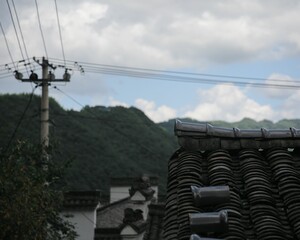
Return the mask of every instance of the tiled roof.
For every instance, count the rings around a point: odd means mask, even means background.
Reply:
[[[165,205],[161,203],[153,203],[148,206],[149,209],[147,221],[147,226],[146,231],[144,235],[144,240],[162,240],[163,238],[163,225],[164,211]]]
[[[278,129],[270,130],[263,128],[254,130],[233,128],[214,127],[208,123],[188,123],[177,120],[175,124],[175,133],[178,138],[179,143],[184,149],[191,150],[196,150],[233,149],[240,149],[249,148],[260,149],[258,148],[267,149],[277,147],[282,147],[286,148],[290,147],[300,147],[300,130],[295,128],[285,129]]]
[[[111,229],[119,229],[120,227],[123,223],[124,213],[125,209],[134,207],[134,203],[130,201],[130,197],[123,199],[112,203],[102,207],[97,210],[97,219],[96,228]]]
[[[132,227],[137,233],[143,232],[146,227],[146,221],[142,219],[142,213],[138,212],[141,210],[132,210],[136,208],[136,204],[131,201],[130,197],[123,199],[112,203],[102,207],[97,210],[97,220],[95,234],[95,239],[105,239],[105,236],[109,237],[115,235],[115,236],[120,235],[121,231],[124,226],[128,225]],[[128,217],[126,213],[129,211],[135,213],[139,216],[141,215],[141,219],[140,217],[137,218],[129,216]]]
[[[94,209],[100,202],[100,191],[69,191],[64,193],[64,198],[63,205],[64,209],[76,209],[81,208],[79,209],[85,208],[89,208]]]
[[[132,183],[130,190],[129,188],[129,192],[130,196],[132,196],[138,191],[144,196],[146,200],[148,200],[152,199],[155,192],[151,187],[151,184],[150,179],[148,176],[144,175],[140,177],[135,179],[134,180]]]
[[[300,155],[299,130],[291,128],[286,130],[269,130],[265,129],[253,130],[246,130],[223,128],[217,128],[205,123],[201,124],[193,124],[177,122],[175,126],[175,132],[178,137],[181,148],[170,158],[168,166],[168,181],[164,228],[164,239],[255,239],[300,239]],[[225,198],[221,204],[215,199],[210,202],[203,199],[211,197],[216,198]],[[218,187],[224,192],[223,196],[214,193]],[[227,186],[230,198],[226,197],[226,189],[221,187]],[[216,188],[208,188],[215,185]]]

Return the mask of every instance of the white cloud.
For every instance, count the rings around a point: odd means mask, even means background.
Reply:
[[[247,95],[237,87],[233,85],[218,85],[206,90],[199,90],[199,103],[192,110],[188,111],[184,114],[184,117],[188,117],[203,121],[218,120],[223,120],[231,122],[240,120],[245,117],[252,118],[258,120],[268,119],[272,119],[275,117],[275,113],[272,109],[270,105],[262,105],[246,96]]]
[[[300,117],[299,111],[298,111],[300,104],[300,90],[296,90],[286,98],[280,106],[279,105],[280,110],[278,113],[278,119],[299,119]]]
[[[151,119],[155,122],[159,122],[166,121],[172,118],[175,118],[176,116],[176,111],[173,109],[165,105],[159,106],[157,107],[154,101],[150,101],[142,99],[137,99],[135,102],[135,106],[140,109]]]
[[[243,60],[266,58],[280,58],[293,55],[300,55],[300,34],[298,29],[300,5],[298,1],[289,1],[288,3],[280,1],[264,1],[254,0],[250,2],[242,1],[213,1],[207,2],[192,0],[188,5],[184,2],[167,0],[163,3],[159,1],[150,1],[141,3],[136,0],[130,0],[125,2],[115,1],[64,1],[59,3],[59,7],[63,38],[67,57],[78,59],[117,64],[127,64],[130,58],[130,65],[137,66],[164,67],[197,67],[202,68],[206,64],[237,62]],[[20,0],[16,4],[20,13],[20,19],[29,53],[36,56],[43,54],[41,40],[34,3],[30,4]],[[41,1],[39,7],[49,54],[56,57],[61,55],[60,45],[54,6],[53,2]],[[17,46],[12,25],[8,23],[7,35],[11,45]],[[10,23],[7,11],[1,10],[1,15]],[[16,46],[14,56],[19,52]],[[7,62],[7,58],[0,61]]]
[[[300,2],[296,0],[285,1],[261,1],[257,0],[249,1],[240,0],[224,1],[203,1],[191,0],[188,4],[184,1],[159,0],[147,1],[130,0],[126,1],[113,0],[109,1],[99,0],[67,0],[58,2],[66,58],[72,60],[147,68],[170,69],[176,68],[201,70],[208,66],[222,65],[260,60],[280,59],[300,56],[300,34],[299,30],[300,14]],[[235,86],[216,86],[208,90],[199,92],[200,103],[184,114],[201,120],[223,119],[230,121],[238,120],[246,116],[259,120],[264,118],[273,119],[296,116],[299,96],[299,92],[283,91],[276,89],[267,89],[263,92],[267,96],[282,101],[276,111],[272,109],[271,105],[261,104],[257,100],[253,100]],[[108,89],[107,83],[100,75],[86,74],[83,80],[77,78],[76,73],[65,91],[72,96],[80,97],[88,103],[129,106],[110,97],[114,89]],[[17,0],[16,4],[29,56],[39,57],[45,55],[38,24],[34,2],[30,3],[24,0]],[[55,58],[62,58],[54,3],[50,1],[39,1],[39,6],[42,25],[49,56]],[[161,121],[175,117],[176,111],[167,105],[155,106],[160,96],[152,101],[138,99],[135,105],[141,108],[155,121]],[[15,61],[21,59],[14,31],[7,8],[3,7],[0,11],[1,20]],[[0,92],[20,92],[20,84],[13,85],[8,81],[1,81]],[[6,63],[11,62],[2,36],[0,63]],[[267,82],[275,78],[283,78],[287,80],[293,80],[289,76],[273,74]],[[138,98],[134,94],[139,91],[133,85],[132,89],[132,99]],[[29,85],[25,88],[30,89]]]
[[[271,74],[265,82],[266,84],[275,85],[287,85],[292,86],[299,85],[299,81],[293,80],[290,76],[276,73]],[[292,95],[292,90],[294,93],[294,89],[292,88],[289,90],[278,87],[273,87],[275,88],[267,88],[263,90],[264,94],[265,94],[269,97],[273,98],[277,98],[281,99],[283,98],[287,98]]]
[[[127,103],[119,101],[111,97],[109,99],[109,106],[122,106],[128,108],[129,106]]]

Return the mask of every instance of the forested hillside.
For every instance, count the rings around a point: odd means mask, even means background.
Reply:
[[[72,159],[72,163],[67,175],[70,189],[102,189],[106,195],[108,189],[110,177],[121,177],[136,176],[142,173],[158,176],[161,191],[164,192],[166,182],[167,164],[168,159],[177,147],[177,145],[175,137],[159,126],[154,123],[145,116],[143,112],[135,108],[113,107],[89,107],[87,106],[80,111],[66,111],[56,102],[50,98],[50,139],[55,148],[61,153],[58,160]],[[1,148],[5,148],[14,131],[23,112],[29,100],[29,95],[0,95],[0,107],[1,111],[0,120],[0,144]],[[38,144],[40,128],[39,117],[40,99],[38,96],[34,96],[14,139],[28,139]]]
[[[84,107],[81,111],[65,110],[54,100],[50,98],[50,140],[56,151],[61,154],[54,156],[55,161],[71,160],[71,166],[68,170],[67,175],[69,189],[79,190],[100,189],[104,194],[108,194],[109,181],[110,177],[121,177],[136,176],[142,173],[159,176],[161,194],[165,192],[168,159],[178,147],[177,140],[173,133],[175,119],[158,124],[153,123],[143,112],[135,108],[113,107]],[[40,119],[39,115],[40,103],[40,98],[35,95],[29,103],[30,95],[0,95],[0,148],[5,149],[27,105],[28,109],[16,133],[13,141],[26,139],[38,144],[40,137]],[[234,123],[218,121],[210,123],[214,125],[226,127],[237,127],[245,129],[258,128],[280,128],[287,129],[291,127],[300,128],[300,120],[282,120],[275,124],[266,120],[259,122],[249,119]],[[193,121],[189,119],[181,119],[185,121]]]

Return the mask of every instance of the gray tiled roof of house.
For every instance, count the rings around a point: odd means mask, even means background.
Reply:
[[[174,153],[168,164],[168,181],[164,225],[164,239],[234,239],[280,239],[285,240],[300,239],[300,155],[299,130],[291,128],[286,130],[268,130],[264,129],[252,130],[217,128],[205,123],[201,124],[193,124],[177,122],[175,126],[175,132],[178,137],[181,148]],[[218,188],[223,192],[224,203],[214,201],[203,203],[204,199],[214,196],[221,199],[223,195],[215,193]],[[226,191],[225,186],[229,192],[229,200]],[[209,189],[210,186],[218,187]]]
[[[96,228],[100,228],[107,229],[111,228],[112,229],[119,229],[120,227],[123,223],[124,213],[125,209],[130,208],[134,208],[135,204],[131,201],[130,202],[130,197],[123,199],[104,206],[98,209],[97,212],[97,219]]]
[[[100,191],[69,191],[64,193],[64,198],[63,205],[64,209],[76,209],[81,208],[79,209],[86,208],[96,208],[96,207],[100,202]]]
[[[136,204],[131,201],[130,197],[117,201],[102,207],[97,210],[97,218],[95,234],[95,240],[100,239],[120,239],[120,234],[123,228],[127,225],[131,226],[134,230],[138,233],[145,231],[146,225],[146,221],[142,218],[142,214],[143,213],[138,212],[141,210],[136,209]],[[134,216],[128,216],[127,213],[132,212]],[[136,216],[141,216],[141,217],[134,217]]]

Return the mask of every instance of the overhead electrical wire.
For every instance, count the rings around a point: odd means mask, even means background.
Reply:
[[[21,45],[18,32],[17,31],[13,15],[11,9],[9,2],[9,0],[6,0],[10,15],[13,26],[17,40],[19,48],[22,58],[23,59],[25,59]],[[26,67],[26,69],[29,76],[29,73],[27,69]]]
[[[7,65],[6,68],[2,68],[2,70],[0,67],[0,75],[3,74],[1,75],[9,73],[11,73],[9,74],[13,73],[14,69],[14,67],[12,66]],[[26,66],[24,66],[23,64],[20,66],[16,66],[17,69],[18,67],[18,72],[21,72],[22,73],[26,71]],[[36,69],[40,69],[42,67],[38,66],[35,66],[32,68]]]
[[[24,50],[26,57],[26,61],[27,59],[28,63],[25,62],[24,64],[25,66],[29,65],[30,67],[30,70],[32,70],[31,66],[30,65],[31,65],[30,60],[27,49],[25,41],[23,34],[23,33],[20,23],[17,11],[15,5],[14,0],[11,0],[13,5],[14,10],[18,25],[21,37],[23,44]]]
[[[190,75],[201,76],[219,78],[224,78],[237,79],[246,80],[265,81],[269,79],[264,78],[254,77],[236,76],[232,75],[210,74],[201,73],[189,72],[177,71],[165,70],[161,70],[146,68],[141,68],[124,66],[114,65],[102,64],[85,62],[81,62],[69,60],[66,61],[74,67],[74,63],[75,63],[79,66],[86,67],[106,67],[112,69],[116,69],[135,70],[141,72],[153,72],[166,73],[182,75]],[[62,62],[63,60],[56,58],[49,58],[54,62]],[[287,81],[289,82],[291,80],[279,79],[272,79],[272,81]]]
[[[13,71],[14,68],[18,68],[18,70],[22,69],[22,68],[24,69],[26,65],[20,63],[23,63],[27,60],[24,59],[23,60],[15,61],[13,61],[9,63],[4,64],[0,64],[0,72],[3,71]],[[40,67],[40,65],[35,63],[36,62],[32,62],[31,65],[33,69],[38,68],[36,67]],[[22,65],[20,67],[19,64],[20,64]]]
[[[29,108],[30,104],[31,104],[32,100],[35,90],[38,86],[37,84],[33,89],[31,93],[27,104],[17,124],[10,138],[6,147],[3,152],[3,155],[5,155],[9,148],[12,142],[15,137],[16,134],[24,118],[26,113]]]
[[[47,59],[48,59],[48,54],[46,45],[43,32],[41,23],[40,18],[39,9],[37,0],[35,0],[35,3],[37,14],[39,26],[40,31],[41,35],[44,48]]]
[[[140,78],[147,79],[168,81],[175,82],[183,82],[198,83],[214,85],[219,84],[225,84],[230,85],[234,84],[238,86],[246,86],[260,88],[266,88],[289,89],[291,90],[300,89],[300,81],[293,80],[277,79],[269,79],[238,76],[208,74],[196,73],[161,70],[141,68],[109,65],[104,64],[86,63],[87,62],[79,63],[76,61],[56,59],[57,58],[50,58],[51,62],[57,67],[68,69],[74,71],[79,71],[83,73],[87,72],[92,73],[126,77]],[[208,76],[206,77],[196,77],[194,76]],[[62,63],[67,63],[63,66]],[[2,65],[2,67],[8,65]],[[232,77],[234,79],[229,79]],[[1,64],[0,69],[1,71]]]
[[[58,25],[60,40],[62,51],[63,58],[64,62],[64,65],[66,65],[65,53],[64,48],[62,37],[60,22],[59,18],[58,9],[57,2],[58,1],[54,0],[55,3],[56,15]]]
[[[16,68],[15,63],[12,56],[8,43],[4,30],[0,21],[1,31],[2,29],[2,34],[3,34],[7,49],[12,63],[14,67],[15,70]]]
[[[234,83],[237,85],[250,85],[256,87],[285,87],[289,88],[292,87],[296,87],[293,85],[294,86],[279,84],[269,84],[263,83],[249,82],[237,81],[221,80],[209,78],[202,78],[188,77],[175,75],[163,74],[156,74],[144,72],[131,71],[114,69],[98,68],[89,68],[84,67],[85,71],[88,72],[99,73],[111,75],[115,75],[131,77],[140,78],[154,79],[170,81],[183,82],[198,82],[212,84],[218,84],[222,83],[229,84]],[[268,80],[271,81],[273,80]]]
[[[12,62],[4,64],[0,64],[0,71],[7,70],[8,67],[9,69],[9,65],[14,65],[18,63],[18,61],[12,61]],[[2,29],[2,26],[0,22],[1,27]]]
[[[84,108],[85,106],[79,102],[74,98],[60,89],[56,86],[53,87],[53,88],[60,92],[67,97],[80,106]]]
[[[88,63],[80,63],[67,60],[67,67],[75,70],[82,71],[83,68],[85,73],[86,72],[102,74],[129,77],[159,80],[177,82],[204,83],[202,84],[225,84],[229,85],[234,84],[240,86],[247,86],[259,88],[264,88],[293,89],[300,89],[300,81],[299,84],[295,81],[280,79],[268,79],[258,78],[221,75],[209,74],[193,73],[172,71],[158,70],[153,69],[137,68],[118,66],[100,64]],[[51,59],[51,61],[59,66],[62,60],[56,59]],[[201,77],[194,77],[196,75],[201,76],[206,76],[205,78]],[[194,75],[192,78],[188,75]],[[243,80],[249,80],[247,81],[241,81]],[[261,82],[263,81],[269,81],[267,82]]]
[[[17,69],[18,72],[24,74],[28,71],[27,70],[26,66],[23,66],[26,64],[21,64],[22,63],[26,61],[24,60],[19,60],[21,61],[10,62],[12,63],[4,64],[0,65],[0,79],[4,79],[10,77],[14,74],[14,69]],[[41,68],[41,66],[37,64],[34,63],[30,66],[32,66],[32,69],[36,70],[40,70]],[[22,65],[18,66],[20,64]]]
[[[106,122],[106,125],[110,127],[114,131],[118,133],[129,140],[145,150],[149,153],[150,153],[154,156],[159,157],[157,154],[147,147],[141,144],[134,139],[129,136],[121,131],[110,124],[110,122]],[[56,86],[52,87],[61,93],[69,98],[77,104],[83,107],[83,104],[80,103],[68,94],[63,91]],[[87,112],[93,116],[98,120],[102,121],[103,120],[92,111],[88,109],[87,108]]]

